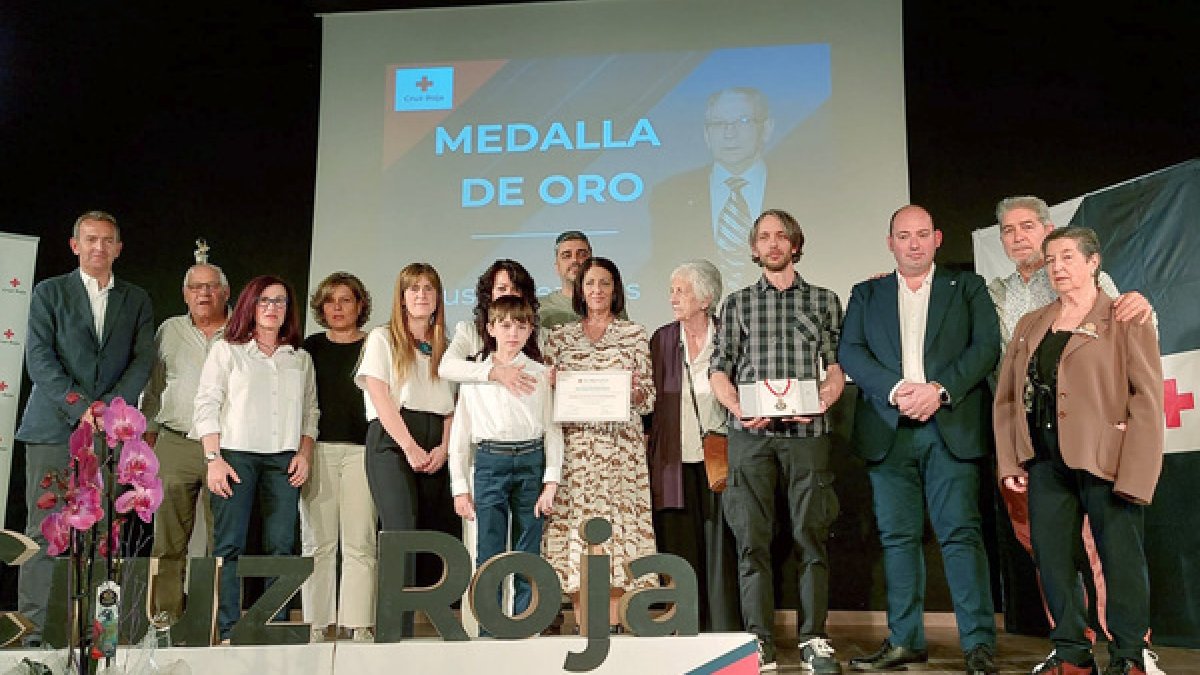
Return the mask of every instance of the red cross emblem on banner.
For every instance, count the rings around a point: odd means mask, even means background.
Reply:
[[[1176,378],[1164,379],[1164,409],[1167,428],[1179,428],[1182,424],[1181,414],[1183,410],[1193,410],[1195,406],[1193,392],[1179,392]]]

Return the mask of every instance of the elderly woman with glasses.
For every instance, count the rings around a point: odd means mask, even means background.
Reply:
[[[656,399],[647,443],[654,528],[659,551],[681,556],[693,566],[699,583],[699,617],[701,630],[738,631],[742,627],[736,571],[736,555],[732,534],[723,518],[719,493],[712,491],[706,477],[702,439],[707,432],[725,433],[725,413],[710,387],[708,374],[716,328],[714,312],[721,295],[721,273],[706,259],[681,263],[670,275],[670,303],[675,320],[657,329],[649,342]]]
[[[291,555],[295,554],[300,487],[306,482],[312,463],[319,414],[313,365],[310,356],[300,348],[299,325],[289,284],[274,276],[259,276],[250,281],[238,297],[223,339],[212,346],[202,370],[195,400],[194,431],[200,437],[207,466],[207,486],[215,498],[210,501],[214,517],[214,555],[225,560],[219,584],[218,611],[219,637],[224,643],[241,615],[240,579],[237,575],[238,560],[245,548],[250,512],[257,498],[263,513],[263,548],[266,555]]]
[[[1153,326],[1114,319],[1114,300],[1096,287],[1100,264],[1099,244],[1094,231],[1073,227],[1053,231],[1041,245],[1057,300],[1020,318],[1003,358],[993,411],[999,479],[1007,489],[1028,494],[1032,547],[1054,626],[1050,636],[1054,650],[1032,673],[1051,675],[1088,675],[1098,672],[1087,630],[1086,608],[1075,563],[1085,514],[1099,551],[1108,592],[1106,625],[1112,637],[1107,675],[1145,674],[1150,591],[1144,549],[1144,508],[1151,501],[1164,460],[1163,383],[1158,339]]]

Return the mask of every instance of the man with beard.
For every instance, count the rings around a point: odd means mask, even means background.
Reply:
[[[793,216],[781,210],[766,210],[754,221],[747,240],[754,260],[764,271],[756,283],[734,292],[723,302],[710,373],[712,390],[729,414],[728,486],[724,496],[724,513],[737,542],[740,591],[745,628],[758,637],[760,669],[773,670],[776,666],[771,542],[775,525],[775,488],[782,484],[786,493],[797,560],[800,604],[799,646],[804,669],[825,675],[835,675],[842,671],[824,629],[828,604],[828,561],[826,541],[839,506],[832,487],[830,426],[826,417],[744,418],[736,385],[771,386],[801,380],[819,380],[823,364],[826,376],[819,386],[822,413],[841,396],[845,379],[836,358],[843,312],[838,296],[830,290],[810,285],[797,274],[793,265],[800,258],[805,237]]]
[[[561,289],[539,298],[538,318],[540,326],[547,331],[561,325],[579,320],[572,306],[572,301],[575,282],[582,264],[593,255],[589,239],[582,231],[570,230],[562,233],[556,238],[555,249],[555,270],[561,281]],[[618,318],[629,319],[623,308]]]

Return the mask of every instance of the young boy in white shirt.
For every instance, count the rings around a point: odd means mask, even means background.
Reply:
[[[449,445],[449,462],[455,510],[463,518],[477,521],[477,567],[505,550],[511,516],[513,550],[540,555],[544,517],[551,512],[561,472],[564,446],[561,427],[552,421],[553,394],[547,378],[549,369],[542,364],[534,331],[538,320],[527,300],[512,295],[494,299],[489,308],[484,350],[479,356],[484,363],[518,366],[537,380],[533,392],[519,397],[495,382],[463,383],[460,388]],[[531,602],[531,586],[522,576],[515,576],[514,615],[522,614]],[[474,463],[473,483],[467,478]]]

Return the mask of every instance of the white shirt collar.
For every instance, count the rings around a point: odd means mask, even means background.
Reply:
[[[99,293],[107,291],[113,288],[115,284],[115,275],[110,273],[108,282],[105,286],[101,287],[98,280],[90,275],[80,267],[79,272],[85,287],[91,295],[98,295]]]

